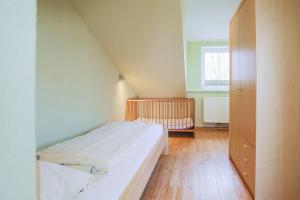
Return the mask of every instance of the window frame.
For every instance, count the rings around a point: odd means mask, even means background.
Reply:
[[[228,92],[229,90],[229,83],[228,81],[228,85],[206,85],[205,82],[205,53],[211,52],[214,53],[220,53],[224,52],[229,53],[229,47],[227,46],[204,46],[206,47],[201,47],[201,91],[207,91],[224,92]]]

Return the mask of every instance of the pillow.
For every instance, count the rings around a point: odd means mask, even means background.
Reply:
[[[77,197],[83,194],[87,189],[89,184],[92,182],[93,176],[87,173],[73,169],[62,166],[57,164],[41,161],[40,162],[40,182],[41,200],[70,200],[77,199]]]

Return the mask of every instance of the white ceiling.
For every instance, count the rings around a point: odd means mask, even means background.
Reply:
[[[185,0],[185,26],[186,36],[188,41],[211,40],[223,40],[228,38],[229,23],[241,0]]]
[[[183,19],[181,5],[181,0],[83,0],[73,0],[74,5],[77,9],[101,45],[112,61],[123,74],[128,82],[132,85],[135,90],[140,97],[164,97],[185,96],[185,77],[184,52]]]

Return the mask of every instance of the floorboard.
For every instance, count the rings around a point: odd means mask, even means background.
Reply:
[[[169,138],[169,155],[161,157],[142,196],[141,200],[151,200],[155,199],[160,200],[174,199],[183,200],[250,200],[252,199],[229,159],[228,152],[228,131],[224,130],[196,129],[194,138],[187,136],[180,136],[180,133],[176,134]]]

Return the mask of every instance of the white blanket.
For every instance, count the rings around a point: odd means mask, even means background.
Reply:
[[[90,172],[95,169],[100,173],[105,173],[111,169],[119,165],[122,161],[126,160],[126,157],[130,151],[136,144],[139,138],[145,134],[150,134],[153,130],[158,128],[163,131],[162,125],[152,123],[136,122],[113,122],[104,125],[97,129],[89,133],[50,147],[37,153],[41,156],[41,160],[76,167],[80,166],[80,169]]]
[[[84,172],[68,168],[57,164],[40,161],[40,184],[41,192],[40,196],[41,200],[83,200],[85,196],[87,190],[89,186],[93,180],[93,176]]]

